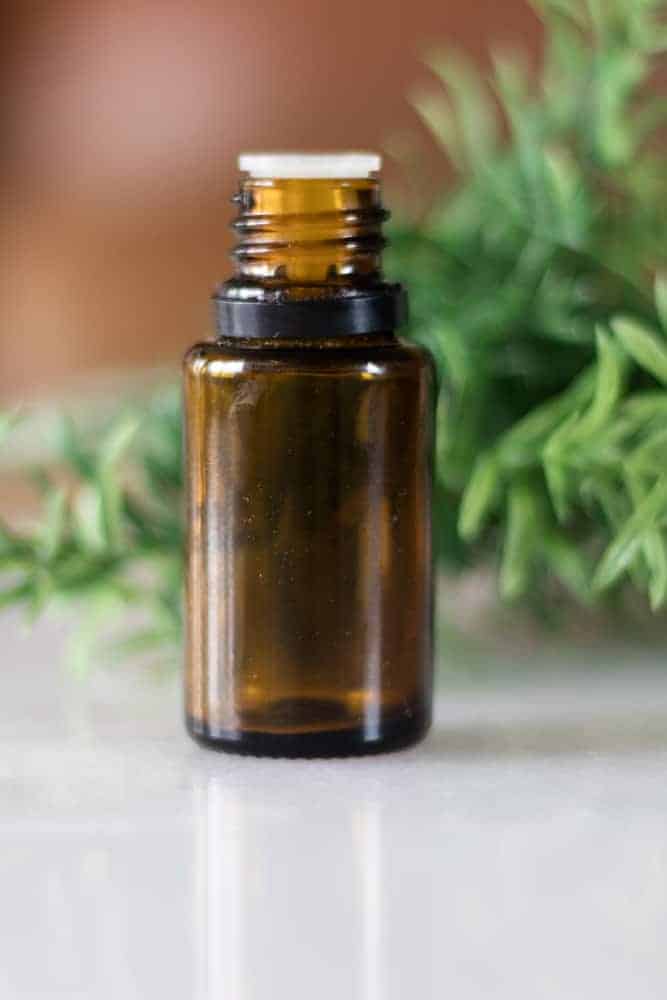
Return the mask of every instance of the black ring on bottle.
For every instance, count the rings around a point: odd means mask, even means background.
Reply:
[[[224,337],[270,340],[291,339],[329,339],[337,336],[362,335],[395,330],[407,321],[407,294],[401,285],[384,285],[381,289],[321,299],[287,300],[247,300],[231,297],[223,286],[213,297],[218,335]]]

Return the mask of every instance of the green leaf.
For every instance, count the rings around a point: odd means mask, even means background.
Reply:
[[[594,578],[594,589],[599,590],[607,589],[615,583],[632,562],[641,546],[646,533],[658,528],[667,514],[667,475],[663,475],[658,481],[627,521],[617,536],[607,549],[597,568]]]
[[[64,460],[83,480],[91,480],[94,476],[94,462],[83,446],[80,435],[70,414],[64,414],[59,423],[59,442]]]
[[[627,466],[638,473],[653,473],[667,462],[667,425],[646,436],[637,447],[632,450],[627,459]]]
[[[662,421],[667,420],[667,392],[659,389],[635,393],[625,399],[620,410],[621,416],[631,422],[635,427],[656,419]]]
[[[453,166],[460,170],[464,169],[464,156],[459,132],[453,110],[443,101],[442,96],[422,88],[414,91],[410,98],[410,102],[426,126],[448,156]]]
[[[587,11],[591,26],[592,26],[598,42],[601,41],[606,29],[606,21],[604,11],[604,0],[584,0],[584,5]]]
[[[113,550],[118,550],[122,541],[122,490],[118,466],[139,430],[139,419],[134,415],[129,415],[118,421],[101,445],[97,466],[103,537],[106,544]]]
[[[667,548],[661,532],[658,528],[645,531],[642,542],[642,553],[647,567],[649,580],[649,592],[651,608],[655,613],[664,602],[667,591]],[[635,451],[631,460],[627,463],[625,471],[625,479],[633,505],[638,508],[645,499],[647,491],[645,487],[641,469],[641,455],[638,461],[637,455],[645,450],[646,444]],[[663,428],[661,433],[663,438],[667,438],[667,429]]]
[[[613,320],[611,324],[613,331],[624,348],[637,364],[663,384],[667,385],[667,349],[658,339],[655,334],[638,321],[627,317],[620,317]]]
[[[497,142],[498,130],[495,112],[490,99],[490,94],[473,63],[463,58],[457,52],[436,50],[425,61],[430,66],[444,84],[450,101],[457,133],[457,147],[460,157],[464,157],[468,169],[475,170],[487,163]]]
[[[667,274],[657,274],[654,286],[654,293],[656,308],[662,327],[663,333],[667,334]]]
[[[542,525],[539,497],[531,484],[519,481],[511,486],[508,492],[507,523],[500,572],[500,588],[502,597],[509,601],[513,601],[525,595],[531,583]]]
[[[134,414],[128,414],[118,420],[104,439],[100,447],[97,465],[99,469],[109,469],[118,463],[124,456],[131,444],[138,431],[140,424],[139,418]]]
[[[584,415],[578,427],[578,435],[579,439],[592,435],[606,425],[612,415],[622,393],[626,369],[625,356],[604,329],[598,326],[596,330],[597,363],[595,393],[590,408]]]
[[[54,592],[54,582],[50,573],[43,566],[37,566],[34,571],[31,580],[31,591],[29,599],[27,602],[27,619],[30,623],[35,622],[48,603]]]
[[[161,649],[167,644],[171,645],[178,636],[178,632],[174,633],[161,628],[151,627],[139,630],[132,634],[113,643],[111,649],[111,656],[115,659],[122,659],[130,655],[141,655]]]
[[[0,591],[0,609],[24,602],[30,598],[33,590],[32,585],[30,581],[23,581]]]
[[[591,568],[588,560],[578,545],[574,542],[569,540],[565,534],[554,530],[545,532],[542,543],[544,557],[549,568],[554,574],[583,604],[588,605],[594,601],[595,597],[591,587]]]
[[[579,28],[585,30],[588,26],[588,20],[584,11],[582,11],[579,0],[532,0],[532,4],[540,14],[549,19],[555,16],[563,17]]]
[[[462,498],[459,515],[458,528],[460,537],[468,542],[477,538],[493,508],[500,487],[500,473],[497,457],[492,453],[488,453],[479,457],[476,463]]]
[[[636,89],[646,75],[646,57],[631,46],[626,49],[614,48],[600,53],[596,61],[595,115],[592,136],[596,156],[607,169],[623,167],[627,165],[635,151],[635,137],[627,117]]]
[[[41,543],[43,558],[48,561],[54,558],[60,548],[66,533],[69,513],[67,491],[63,488],[53,489],[47,498],[45,518],[41,533]]]
[[[506,49],[493,52],[494,79],[495,87],[512,123],[518,123],[522,112],[529,95],[529,73],[524,54],[516,49]]]
[[[100,491],[96,486],[87,484],[79,488],[73,506],[73,521],[77,537],[83,549],[92,552],[101,552],[106,548],[107,540],[104,523],[103,506]]]
[[[559,395],[548,399],[514,424],[500,439],[498,445],[498,458],[504,470],[535,464],[541,461],[544,444],[549,436],[565,419],[578,412],[592,398],[596,377],[596,367],[594,366],[585,371]]]
[[[568,459],[573,437],[580,423],[578,414],[574,413],[569,416],[550,436],[545,445],[542,458],[546,481],[557,518],[561,523],[566,520],[570,512],[567,469]]]
[[[651,533],[650,539],[645,545],[645,551],[649,567],[650,580],[649,591],[651,609],[655,612],[665,605],[667,594],[667,547],[660,533],[656,531]]]

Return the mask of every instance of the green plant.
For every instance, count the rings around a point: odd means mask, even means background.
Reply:
[[[507,599],[527,595],[547,576],[557,576],[583,602],[630,575],[636,586],[648,589],[653,608],[663,606],[667,593],[665,461],[667,457],[667,284],[655,276],[664,265],[667,248],[667,177],[660,135],[667,104],[652,75],[667,43],[663,4],[652,0],[544,0],[535,4],[546,23],[543,70],[534,81],[519,55],[496,54],[488,81],[458,54],[435,52],[427,61],[441,85],[414,95],[414,105],[450,160],[456,179],[419,224],[407,224],[394,231],[390,261],[411,287],[412,335],[435,351],[443,382],[438,418],[437,526],[441,556],[450,562],[469,562],[500,551],[500,590]]]
[[[0,522],[0,576],[7,582],[0,594],[0,607],[23,603],[32,619],[47,606],[83,605],[79,628],[74,631],[69,659],[75,667],[85,667],[93,656],[158,655],[160,665],[177,656],[182,632],[182,553],[183,547],[180,395],[175,388],[157,390],[140,406],[128,404],[106,428],[76,426],[70,418],[62,418],[58,430],[58,468],[36,469],[32,478],[42,497],[43,516],[36,528],[19,532]],[[16,418],[5,418],[0,433],[8,433]]]
[[[440,557],[451,566],[499,558],[500,590],[507,599],[521,598],[555,575],[583,603],[626,580],[648,593],[654,610],[667,601],[667,283],[659,278],[667,248],[667,182],[661,140],[667,102],[654,77],[655,64],[667,46],[664,5],[656,0],[534,0],[545,22],[545,60],[537,76],[526,68],[520,53],[495,55],[488,80],[457,53],[435,53],[428,61],[439,81],[438,89],[417,93],[413,103],[447,155],[455,174],[422,221],[394,226],[389,266],[409,284],[412,305],[411,336],[434,350],[443,385],[439,407],[436,528]],[[33,615],[50,603],[85,598],[89,610],[80,651],[99,628],[100,618],[135,606],[144,617],[144,626],[119,641],[121,652],[174,648],[180,638],[182,565],[180,415],[177,393],[159,393],[140,410],[122,414],[102,438],[64,421],[60,451],[66,475],[39,474],[46,515],[34,532],[0,528],[0,572],[7,582],[0,603],[25,603]]]

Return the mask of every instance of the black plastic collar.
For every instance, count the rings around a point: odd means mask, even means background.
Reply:
[[[224,286],[213,297],[216,315],[217,332],[219,336],[269,340],[276,339],[327,339],[339,336],[362,335],[394,330],[405,323],[407,318],[407,295],[401,285],[386,285],[379,289],[324,299],[288,300],[245,300],[230,296]]]

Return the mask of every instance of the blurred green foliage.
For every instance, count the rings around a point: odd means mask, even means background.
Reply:
[[[580,601],[590,602],[601,592],[629,576],[658,609],[667,598],[667,478],[667,282],[659,277],[667,256],[667,175],[663,148],[667,101],[654,74],[667,46],[666,6],[653,0],[543,0],[535,5],[545,24],[545,59],[538,75],[526,68],[521,53],[495,53],[487,75],[456,53],[437,51],[427,59],[438,85],[413,95],[413,104],[450,161],[455,179],[421,222],[398,226],[393,234],[389,265],[411,288],[412,336],[435,352],[443,384],[438,414],[437,527],[441,557],[456,566],[498,554],[500,591],[509,600],[534,592],[546,577],[557,577]]]
[[[60,459],[58,468],[32,470],[32,478],[43,499],[43,517],[35,529],[19,531],[0,523],[0,580],[6,583],[0,591],[0,607],[23,603],[31,620],[47,606],[76,605],[80,626],[73,632],[69,659],[73,666],[82,669],[103,656],[114,660],[131,654],[154,655],[161,666],[179,657],[182,629],[183,540],[180,394],[176,386],[154,392],[146,403],[126,407],[105,429],[94,426],[79,427],[67,416],[60,420],[55,451]],[[0,429],[7,434],[16,418],[7,417]]]
[[[538,74],[526,67],[521,53],[495,53],[489,74],[482,73],[458,53],[436,52],[427,60],[439,84],[414,96],[414,106],[440,144],[453,169],[438,200],[421,221],[394,226],[388,270],[409,285],[412,309],[410,335],[433,350],[441,374],[436,491],[436,529],[440,558],[451,567],[498,559],[500,592],[509,600],[535,593],[545,579],[557,578],[584,604],[624,581],[646,592],[655,610],[667,602],[667,281],[660,278],[667,252],[667,185],[663,132],[667,102],[654,71],[667,46],[664,4],[653,0],[543,0],[534,3],[545,23],[545,58]],[[85,599],[85,625],[75,640],[77,661],[83,662],[104,621],[135,607],[144,624],[107,648],[123,653],[177,650],[182,630],[182,527],[181,418],[178,392],[170,389],[121,414],[104,434],[62,421],[59,451],[66,477],[41,471],[34,477],[44,499],[44,518],[33,532],[0,526],[0,604],[25,603],[33,616],[47,604]],[[11,431],[12,416],[0,423],[0,435]]]

